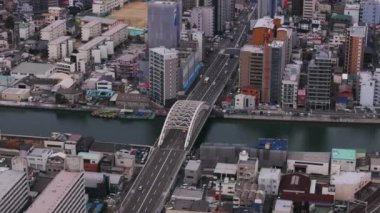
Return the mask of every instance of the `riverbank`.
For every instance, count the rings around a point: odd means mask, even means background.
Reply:
[[[223,118],[227,119],[244,120],[257,120],[276,121],[297,122],[301,122],[324,123],[330,123],[353,124],[380,124],[380,119],[374,118],[348,118],[340,117],[325,115],[319,115],[318,117],[314,116],[295,116],[273,115],[264,115],[242,114],[224,114]]]
[[[78,107],[71,107],[67,105],[53,104],[30,102],[22,102],[4,101],[0,101],[0,106],[3,107],[26,108],[24,109],[40,109],[51,110],[70,111],[87,112],[91,112],[99,108],[99,107],[84,106]]]

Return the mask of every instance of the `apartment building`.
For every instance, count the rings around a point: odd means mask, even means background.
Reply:
[[[123,7],[124,3],[128,2],[128,0],[94,0],[92,4],[92,9],[93,13],[98,15],[100,16],[104,16],[112,12],[112,10]]]
[[[174,49],[168,49],[164,47],[160,47],[156,48],[151,48],[149,52],[149,79],[151,87],[150,90],[150,94],[153,101],[158,104],[163,106],[167,104],[170,99],[175,99],[179,88],[179,78],[180,74],[179,69],[179,64],[178,51]]]
[[[196,28],[200,31],[204,32],[205,37],[213,37],[214,35],[214,30],[215,26],[214,19],[214,8],[212,7],[196,7],[191,10],[191,22],[192,26],[196,26]]]
[[[347,29],[346,34],[346,42],[344,70],[345,71],[353,75],[355,75],[362,69],[363,65],[364,55],[364,51],[366,44],[366,40],[367,28],[364,26],[362,26],[355,25]]]
[[[94,20],[95,21],[91,21],[85,24],[81,27],[81,39],[86,42],[93,38],[97,37],[97,36],[101,35],[101,22]]]
[[[46,27],[41,30],[41,40],[45,40],[50,41],[62,36],[66,35],[67,30],[66,29],[66,20],[59,20],[55,21]]]
[[[63,59],[70,56],[73,51],[74,47],[74,42],[71,38],[70,40],[70,36],[61,36],[53,40],[49,41],[48,46],[48,56],[49,60],[58,60]]]
[[[27,175],[25,172],[21,171],[10,170],[0,171],[0,206],[1,212],[22,212],[23,208],[24,208],[28,201],[29,185],[27,179]]]
[[[282,108],[289,109],[297,109],[297,100],[299,85],[300,76],[301,68],[301,64],[299,63],[297,64],[288,64],[286,65],[282,80],[281,97],[281,104]]]
[[[317,1],[315,0],[303,0],[303,18],[308,19],[313,19],[316,14],[316,5]]]
[[[128,39],[128,26],[129,25],[120,23],[102,34],[102,37],[105,37],[107,41],[108,40],[112,41],[115,47],[119,45]]]
[[[380,23],[380,1],[378,0],[364,0],[360,1],[360,22],[370,25],[376,25]]]
[[[27,210],[26,213],[37,213],[42,212],[46,213],[61,212],[69,212],[86,213],[86,201],[84,179],[84,172],[78,172],[60,171],[55,177],[37,198]]]

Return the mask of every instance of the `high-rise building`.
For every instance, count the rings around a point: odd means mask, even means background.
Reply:
[[[344,70],[349,73],[354,75],[361,70],[363,66],[364,52],[365,47],[366,43],[366,31],[367,31],[365,26],[359,26],[355,25],[347,29],[346,34],[345,57]]]
[[[376,84],[371,72],[360,72],[358,73],[360,88],[360,95],[359,102],[361,106],[368,107],[372,107],[374,106],[374,102],[375,86]]]
[[[303,4],[304,0],[289,0],[289,8],[291,8],[291,14],[297,16],[302,16],[303,14]]]
[[[28,183],[26,173],[22,171],[8,170],[0,172],[0,212],[22,212],[23,209],[28,201],[29,186]]]
[[[179,88],[180,76],[179,64],[178,51],[174,49],[168,49],[164,47],[159,47],[155,48],[150,48],[149,53],[149,73],[150,91],[151,99],[156,103],[163,106],[169,104],[170,100],[175,99]]]
[[[310,61],[308,68],[307,83],[307,103],[310,108],[315,109],[330,109],[331,99],[331,90],[332,68],[332,59],[331,52],[325,49],[320,48],[318,51],[314,59]]]
[[[199,7],[199,0],[186,0],[184,1],[183,2],[183,11],[191,10],[195,7]]]
[[[316,0],[303,0],[303,18],[308,19],[313,19],[316,14],[315,11],[316,13]]]
[[[235,1],[236,0],[212,0],[212,5],[215,9],[214,14],[214,20],[215,32],[218,33],[222,33],[225,31],[227,23],[232,21],[234,17]]]
[[[357,24],[359,23],[360,9],[360,4],[346,4],[345,7],[344,11],[344,15],[348,15],[352,17],[352,24]]]
[[[181,0],[176,2],[172,1],[150,1],[148,4],[148,30],[149,34],[148,39],[148,47],[153,48],[163,46],[167,48],[176,48],[178,44],[181,30],[182,9],[182,5]]]
[[[360,20],[361,22],[369,25],[373,25],[380,24],[380,0],[362,0],[360,3],[360,7],[361,11],[360,16]]]
[[[214,8],[209,6],[205,7],[196,7],[192,9],[191,14],[191,21],[192,27],[196,26],[196,27],[199,31],[203,31],[206,37],[213,37],[214,35],[214,28],[215,30],[214,21]]]
[[[264,86],[262,90],[263,92],[263,99],[262,99],[265,104],[270,102],[274,104],[279,104],[281,101],[281,96],[282,76],[284,71],[285,65],[285,56],[286,58],[285,49],[285,45],[283,41],[276,41],[276,40],[269,43],[270,55],[269,57],[270,63],[269,67],[265,67],[265,75],[269,72],[269,79],[267,79],[267,76],[264,76]]]
[[[62,171],[55,176],[55,177],[37,198],[27,210],[26,213],[37,213],[42,212],[46,213],[61,212],[69,212],[86,213],[86,201],[84,179],[84,172],[76,172]]]
[[[282,80],[281,107],[291,109],[291,108],[296,109],[297,107],[297,99],[299,84],[301,68],[301,64],[299,63],[297,64],[288,64],[286,65]]]
[[[257,19],[262,18],[266,16],[268,16],[272,18],[276,15],[276,11],[278,0],[258,0],[257,11]]]

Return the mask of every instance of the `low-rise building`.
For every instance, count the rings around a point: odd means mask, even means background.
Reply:
[[[280,169],[266,168],[261,168],[258,179],[258,186],[259,190],[263,190],[264,191],[266,195],[277,195],[278,193],[279,188],[281,179],[281,171]]]
[[[1,92],[1,98],[2,100],[13,101],[23,101],[27,100],[30,96],[30,89],[11,88],[7,88]]]
[[[282,176],[280,185],[279,190],[279,194],[284,193],[304,194],[308,194],[310,190],[311,182],[311,180],[307,175],[299,173],[289,173],[291,174],[286,174]]]
[[[131,153],[131,151],[130,150],[122,149],[115,153],[115,166],[119,167],[128,168],[134,168],[135,164],[136,155]]]
[[[28,201],[29,185],[28,186],[27,176],[25,172],[21,171],[9,170],[4,171],[0,171],[0,204],[1,212],[22,212],[23,208],[24,208]]]
[[[246,207],[250,207],[254,202],[256,198],[258,188],[257,184],[256,184],[249,182],[241,182],[236,186],[235,190],[235,194],[233,200],[233,207],[235,208]]]
[[[105,75],[101,76],[99,80],[96,83],[96,89],[99,90],[112,90],[112,86],[114,81],[114,78],[112,76],[108,75]]]
[[[287,200],[277,199],[276,202],[274,209],[272,213],[293,213],[293,202],[289,200]]]
[[[51,64],[37,63],[23,62],[10,71],[10,75],[16,80],[20,80],[20,79],[30,75],[34,75],[35,77],[42,78],[46,78],[50,76],[53,72],[56,66]]]
[[[34,36],[35,32],[35,26],[33,21],[29,22],[21,22],[19,25],[19,35],[20,39],[26,40],[33,36]]]
[[[57,20],[52,23],[46,27],[41,30],[41,40],[51,41],[61,36],[65,36],[67,31],[66,26],[66,20],[64,19],[60,20]]]
[[[54,176],[64,169],[64,163],[66,156],[67,155],[62,152],[58,152],[50,155],[47,161],[46,166],[46,173]]]
[[[92,4],[92,12],[100,16],[105,16],[111,12],[112,10],[123,7],[124,3],[128,2],[128,0],[94,0]]]
[[[288,153],[287,164],[287,171],[291,173],[294,172],[300,172],[308,174],[312,174],[329,175],[330,153],[328,152],[290,152]]]
[[[235,109],[240,110],[251,110],[255,109],[255,103],[256,97],[251,95],[239,94],[238,93],[235,97]]]
[[[331,156],[331,171],[332,173],[334,171],[333,167],[339,166],[341,172],[342,171],[351,172],[356,170],[356,150],[352,149],[332,149]]]
[[[98,153],[90,153],[84,152],[80,152],[79,151],[78,156],[82,157],[84,164],[84,170],[90,172],[99,172],[99,163],[102,158],[102,154]]]
[[[123,107],[129,109],[144,109],[149,108],[151,107],[151,103],[149,97],[146,95],[139,94],[123,93],[117,93],[114,98],[115,100],[115,105],[121,107]],[[112,98],[111,101],[113,101]]]
[[[201,176],[201,161],[193,160],[189,160],[189,161],[185,168],[185,173],[184,182],[188,184],[195,185],[197,184]]]
[[[355,199],[355,194],[369,183],[370,183],[371,179],[371,173],[367,172],[343,172],[338,175],[333,175],[331,178],[330,184],[335,186],[335,200],[346,201],[350,201]]]
[[[86,189],[89,188],[104,191],[103,189],[98,189],[99,185],[104,184],[105,184],[106,188],[109,193],[115,193],[115,194],[121,191],[123,187],[123,176],[118,174],[103,173],[93,172],[84,172],[84,181]],[[91,195],[90,193],[90,197],[92,197]],[[108,180],[105,179],[107,178]]]
[[[215,168],[214,171],[214,175],[217,179],[222,180],[226,179],[224,178],[233,179],[231,178],[236,179],[237,170],[237,166],[236,164],[224,163],[217,163]]]
[[[27,156],[28,166],[31,168],[41,171],[46,171],[46,167],[47,161],[50,155],[54,152],[50,149],[34,148]]]

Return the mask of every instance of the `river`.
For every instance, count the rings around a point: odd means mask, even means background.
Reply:
[[[348,124],[306,123],[266,121],[243,120],[209,119],[197,140],[197,145],[204,142],[243,143],[254,145],[258,138],[262,137],[281,138],[287,138],[289,141],[289,149],[301,151],[329,151],[332,147],[366,149],[372,151],[380,151],[380,125]],[[11,108],[0,108],[0,129],[2,133],[41,136],[49,136],[51,131],[78,133],[87,136],[91,136],[100,141],[141,144],[146,144],[151,145],[159,135],[165,118],[159,118],[152,120],[107,120],[91,117],[88,113],[80,112],[52,111],[42,110]]]

